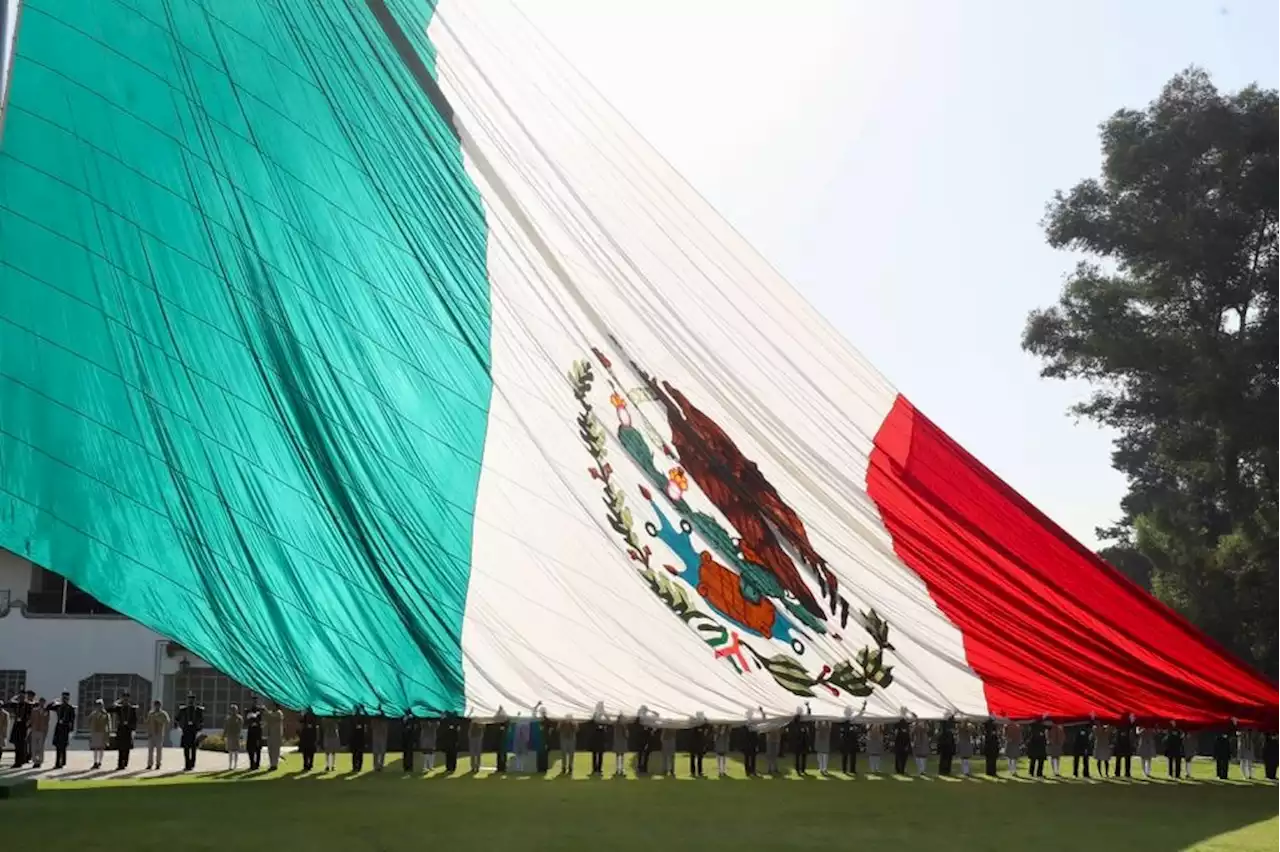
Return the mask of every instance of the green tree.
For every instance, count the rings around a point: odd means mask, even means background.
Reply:
[[[1192,68],[1176,76],[1144,111],[1122,109],[1101,125],[1103,174],[1055,195],[1043,223],[1050,245],[1085,253],[1054,306],[1030,313],[1022,346],[1041,359],[1043,377],[1087,380],[1094,392],[1074,412],[1118,430],[1112,461],[1130,483],[1118,524],[1099,533],[1112,544],[1102,555],[1218,640],[1274,677],[1277,670],[1277,131],[1277,91],[1251,86],[1233,94],[1220,94],[1205,72]]]

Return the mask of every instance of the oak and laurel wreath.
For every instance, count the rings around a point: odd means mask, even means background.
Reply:
[[[580,359],[572,363],[568,377],[581,409],[576,418],[580,438],[595,463],[588,471],[592,478],[602,483],[606,519],[625,545],[629,558],[642,566],[638,571],[654,593],[671,611],[688,624],[700,619],[719,625],[712,617],[697,608],[695,601],[682,586],[654,569],[651,564],[652,550],[637,538],[632,514],[622,490],[613,480],[613,468],[608,462],[607,431],[587,399],[596,378],[590,359]],[[739,641],[759,667],[767,671],[781,687],[798,696],[815,696],[814,688],[820,687],[837,696],[842,691],[854,697],[867,698],[878,688],[887,688],[893,681],[893,666],[885,664],[883,652],[895,650],[889,640],[889,626],[874,609],[859,613],[860,621],[875,643],[875,647],[863,647],[850,659],[833,666],[825,665],[815,678],[795,656],[781,653],[766,658],[745,642]],[[703,635],[708,644],[719,644]]]

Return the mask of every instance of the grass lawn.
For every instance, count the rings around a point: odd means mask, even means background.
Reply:
[[[1277,849],[1277,790],[1267,782],[1216,782],[1202,777],[1213,770],[1208,760],[1199,761],[1197,782],[1137,781],[1100,782],[870,777],[744,779],[735,763],[729,780],[585,778],[590,755],[579,755],[578,779],[499,777],[491,774],[405,778],[397,761],[380,774],[298,777],[299,757],[290,755],[281,774],[230,777],[220,774],[159,779],[46,781],[35,795],[0,802],[5,848],[125,849],[135,852],[191,850],[405,850],[431,847],[454,850],[603,850],[607,852],[697,850],[990,850],[1168,852],[1185,849],[1231,851]]]

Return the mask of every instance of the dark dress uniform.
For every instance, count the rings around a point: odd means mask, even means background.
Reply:
[[[895,773],[901,775],[906,773],[908,759],[911,753],[911,724],[905,719],[900,719],[893,725],[893,749],[895,761]]]
[[[55,769],[62,768],[66,766],[66,755],[71,735],[74,730],[77,712],[75,707],[64,694],[62,701],[51,706],[50,710],[54,718],[53,742],[56,752]]]
[[[176,710],[175,721],[181,732],[180,744],[183,750],[184,760],[184,771],[190,771],[195,768],[199,735],[203,728],[204,720],[204,707],[194,704],[194,695],[188,694],[187,703]]]
[[[1181,777],[1182,761],[1184,745],[1184,732],[1180,729],[1173,727],[1165,734],[1164,753],[1167,759],[1168,777],[1176,779]]]
[[[850,721],[844,721],[839,728],[839,737],[841,757],[841,771],[847,774],[856,774],[856,756],[858,752],[862,726]]]
[[[126,694],[113,705],[110,711],[116,718],[116,741],[118,756],[117,771],[127,769],[133,744],[133,737],[138,721],[136,706],[132,704]]]
[[[362,707],[357,707],[355,713],[350,717],[348,742],[352,758],[352,772],[362,772],[365,751],[369,743],[369,719],[365,714]]]
[[[955,720],[951,718],[945,718],[941,724],[938,743],[939,765],[939,775],[947,776],[951,775],[952,763],[956,750]]]
[[[1214,755],[1216,763],[1217,777],[1222,780],[1226,780],[1229,776],[1229,771],[1233,745],[1237,737],[1237,725],[1233,722],[1228,729],[1217,734],[1214,743]]]
[[[1277,780],[1277,774],[1278,762],[1280,762],[1280,753],[1278,753],[1277,736],[1275,733],[1268,733],[1264,735],[1263,750],[1263,757],[1265,776],[1268,780]]]
[[[34,692],[29,691],[25,693],[19,693],[10,700],[9,704],[12,710],[9,741],[13,745],[15,753],[13,767],[17,768],[25,764],[31,757],[29,747],[29,732],[31,720],[35,705],[34,698]]]
[[[982,724],[983,742],[983,753],[985,760],[985,771],[988,776],[998,776],[997,768],[1000,749],[1000,740],[998,727],[994,719],[989,719]]]
[[[710,730],[707,724],[699,724],[692,727],[689,753],[690,775],[695,778],[703,776],[703,761],[707,746]]]
[[[1029,769],[1031,777],[1044,777],[1044,767],[1047,756],[1047,728],[1043,720],[1037,719],[1029,725],[1029,738],[1027,752],[1029,759]]]
[[[494,727],[497,733],[496,770],[499,773],[505,773],[507,769],[508,754],[507,743],[507,735],[509,727],[509,721],[504,718],[495,722]]]
[[[589,734],[589,744],[591,752],[591,775],[603,775],[604,757],[611,731],[611,724],[597,718],[592,724]]]
[[[636,756],[636,770],[638,775],[647,775],[649,771],[649,764],[650,754],[657,744],[657,729],[640,723],[639,728],[639,738]]]
[[[546,774],[549,770],[550,739],[551,735],[550,726],[545,718],[538,720],[534,723],[537,727],[537,748],[535,758],[535,766],[537,774]]]
[[[439,731],[439,735],[441,739],[441,748],[445,755],[445,765],[447,773],[452,773],[456,771],[460,742],[460,719],[452,714],[444,716]]]
[[[312,770],[320,738],[320,721],[318,717],[310,707],[304,710],[299,720],[298,739],[299,749],[303,762],[303,772],[308,772]]]
[[[1134,749],[1134,723],[1126,715],[1116,727],[1114,755],[1116,759],[1116,777],[1120,776],[1122,766],[1124,777],[1131,777],[1131,762]]]
[[[245,739],[245,744],[249,762],[249,771],[255,771],[259,769],[263,744],[263,719],[264,709],[256,703],[244,713]]]
[[[406,710],[401,719],[402,768],[404,772],[409,773],[413,772],[414,755],[419,738],[419,723],[417,718],[411,711]]]
[[[794,761],[795,771],[799,774],[807,773],[807,758],[813,744],[813,738],[812,723],[796,717],[790,725],[790,736],[791,744],[794,750]]]
[[[760,734],[749,726],[743,726],[743,744],[742,748],[744,768],[748,777],[754,777],[757,773],[756,765],[759,748],[759,740]]]
[[[1079,777],[1081,765],[1083,762],[1083,777],[1090,778],[1089,759],[1092,752],[1091,731],[1091,725],[1086,723],[1075,726],[1072,739],[1073,769],[1073,777]]]

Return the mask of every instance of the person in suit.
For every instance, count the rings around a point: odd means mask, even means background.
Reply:
[[[604,715],[602,708],[598,708],[592,719],[589,734],[589,743],[591,750],[591,774],[598,777],[603,775],[604,758],[606,749],[610,740],[611,726]]]
[[[357,773],[363,771],[364,757],[369,739],[369,720],[362,705],[356,705],[353,712],[348,721],[348,742],[351,754],[352,764],[352,772]]]
[[[66,767],[67,752],[69,741],[75,729],[77,712],[75,706],[70,700],[70,691],[62,691],[59,701],[50,708],[54,724],[53,741],[55,752],[55,769],[60,769]]]
[[[1170,726],[1165,735],[1164,750],[1167,762],[1167,773],[1169,778],[1177,780],[1181,778],[1182,770],[1182,762],[1184,746],[1184,733],[1178,726],[1177,720],[1171,720]]]
[[[956,722],[952,714],[948,713],[941,723],[938,740],[939,768],[939,774],[946,777],[951,775],[953,761],[956,751]]]
[[[1122,770],[1125,778],[1131,777],[1131,763],[1134,750],[1134,735],[1136,716],[1131,713],[1122,717],[1115,730],[1114,745],[1114,753],[1116,760],[1115,775],[1119,777]]]
[[[1044,766],[1047,756],[1047,736],[1048,716],[1033,720],[1028,727],[1027,750],[1029,761],[1029,774],[1033,777],[1044,777]]]
[[[1092,753],[1092,724],[1078,724],[1073,727],[1072,742],[1073,768],[1073,777],[1079,777],[1083,766],[1083,775],[1086,779],[1090,777],[1090,760]]]
[[[501,774],[507,772],[508,758],[508,750],[507,746],[508,738],[509,718],[501,704],[496,711],[493,723],[496,734],[497,749],[496,754],[496,771]]]
[[[709,728],[702,713],[697,713],[695,723],[690,732],[690,743],[689,754],[690,776],[694,778],[704,778],[703,769],[704,757],[708,746]]]
[[[1217,776],[1220,780],[1226,780],[1229,776],[1229,768],[1232,755],[1232,749],[1237,733],[1237,720],[1233,718],[1228,728],[1219,732],[1215,738],[1214,747],[1214,755],[1216,764]]]
[[[852,708],[847,708],[845,719],[840,725],[838,731],[839,743],[841,754],[841,772],[848,775],[856,774],[857,755],[859,747],[860,726],[852,720]]]
[[[417,717],[413,714],[412,709],[407,707],[401,717],[402,770],[405,774],[414,772],[414,756],[419,740],[419,723]]]
[[[228,770],[236,770],[241,749],[241,739],[243,723],[243,718],[236,703],[228,706],[228,714],[223,723],[223,733],[225,746],[228,757]]]
[[[797,713],[790,724],[788,737],[793,748],[794,767],[797,774],[804,776],[807,772],[807,757],[813,746],[813,734],[812,723],[807,713],[803,715]]]
[[[255,695],[251,700],[251,706],[244,712],[245,744],[250,771],[257,771],[260,767],[261,755],[263,744],[263,720],[264,710],[258,699]]]
[[[983,724],[982,728],[983,742],[983,753],[985,760],[985,767],[986,775],[993,777],[998,776],[998,760],[1000,748],[1000,742],[998,725],[994,717],[989,717]]]
[[[462,720],[454,713],[450,712],[445,715],[441,722],[439,736],[441,748],[445,757],[445,768],[447,773],[452,775],[457,771],[458,757],[461,746],[462,736]]]
[[[283,711],[279,704],[273,701],[263,715],[265,739],[269,765],[267,771],[272,772],[277,771],[282,754],[283,743],[284,715]]]
[[[180,730],[180,743],[183,750],[184,762],[184,771],[190,771],[194,769],[196,764],[198,741],[204,725],[204,707],[196,704],[194,692],[187,692],[186,703],[176,711],[175,724]]]
[[[760,743],[760,734],[751,723],[751,719],[749,714],[747,724],[742,727],[742,747],[744,771],[748,777],[757,777],[757,759]]]
[[[134,736],[138,723],[138,716],[137,709],[130,699],[128,691],[122,693],[112,707],[110,711],[115,718],[116,741],[118,754],[117,771],[122,771],[128,767]]]
[[[299,733],[298,737],[299,749],[303,763],[303,773],[310,772],[314,769],[314,760],[320,740],[320,719],[309,705],[304,710],[299,719]]]
[[[1280,762],[1280,754],[1277,747],[1277,735],[1273,732],[1264,733],[1262,749],[1263,753],[1264,770],[1266,779],[1273,781],[1277,780],[1277,767]]]
[[[153,769],[158,770],[162,768],[163,752],[172,723],[169,715],[163,708],[161,700],[154,700],[152,709],[145,718],[145,726],[148,740],[147,747],[147,760],[146,769],[149,771]]]
[[[894,772],[898,775],[906,775],[908,758],[911,753],[911,725],[906,716],[905,707],[900,717],[893,726],[893,734]]]

